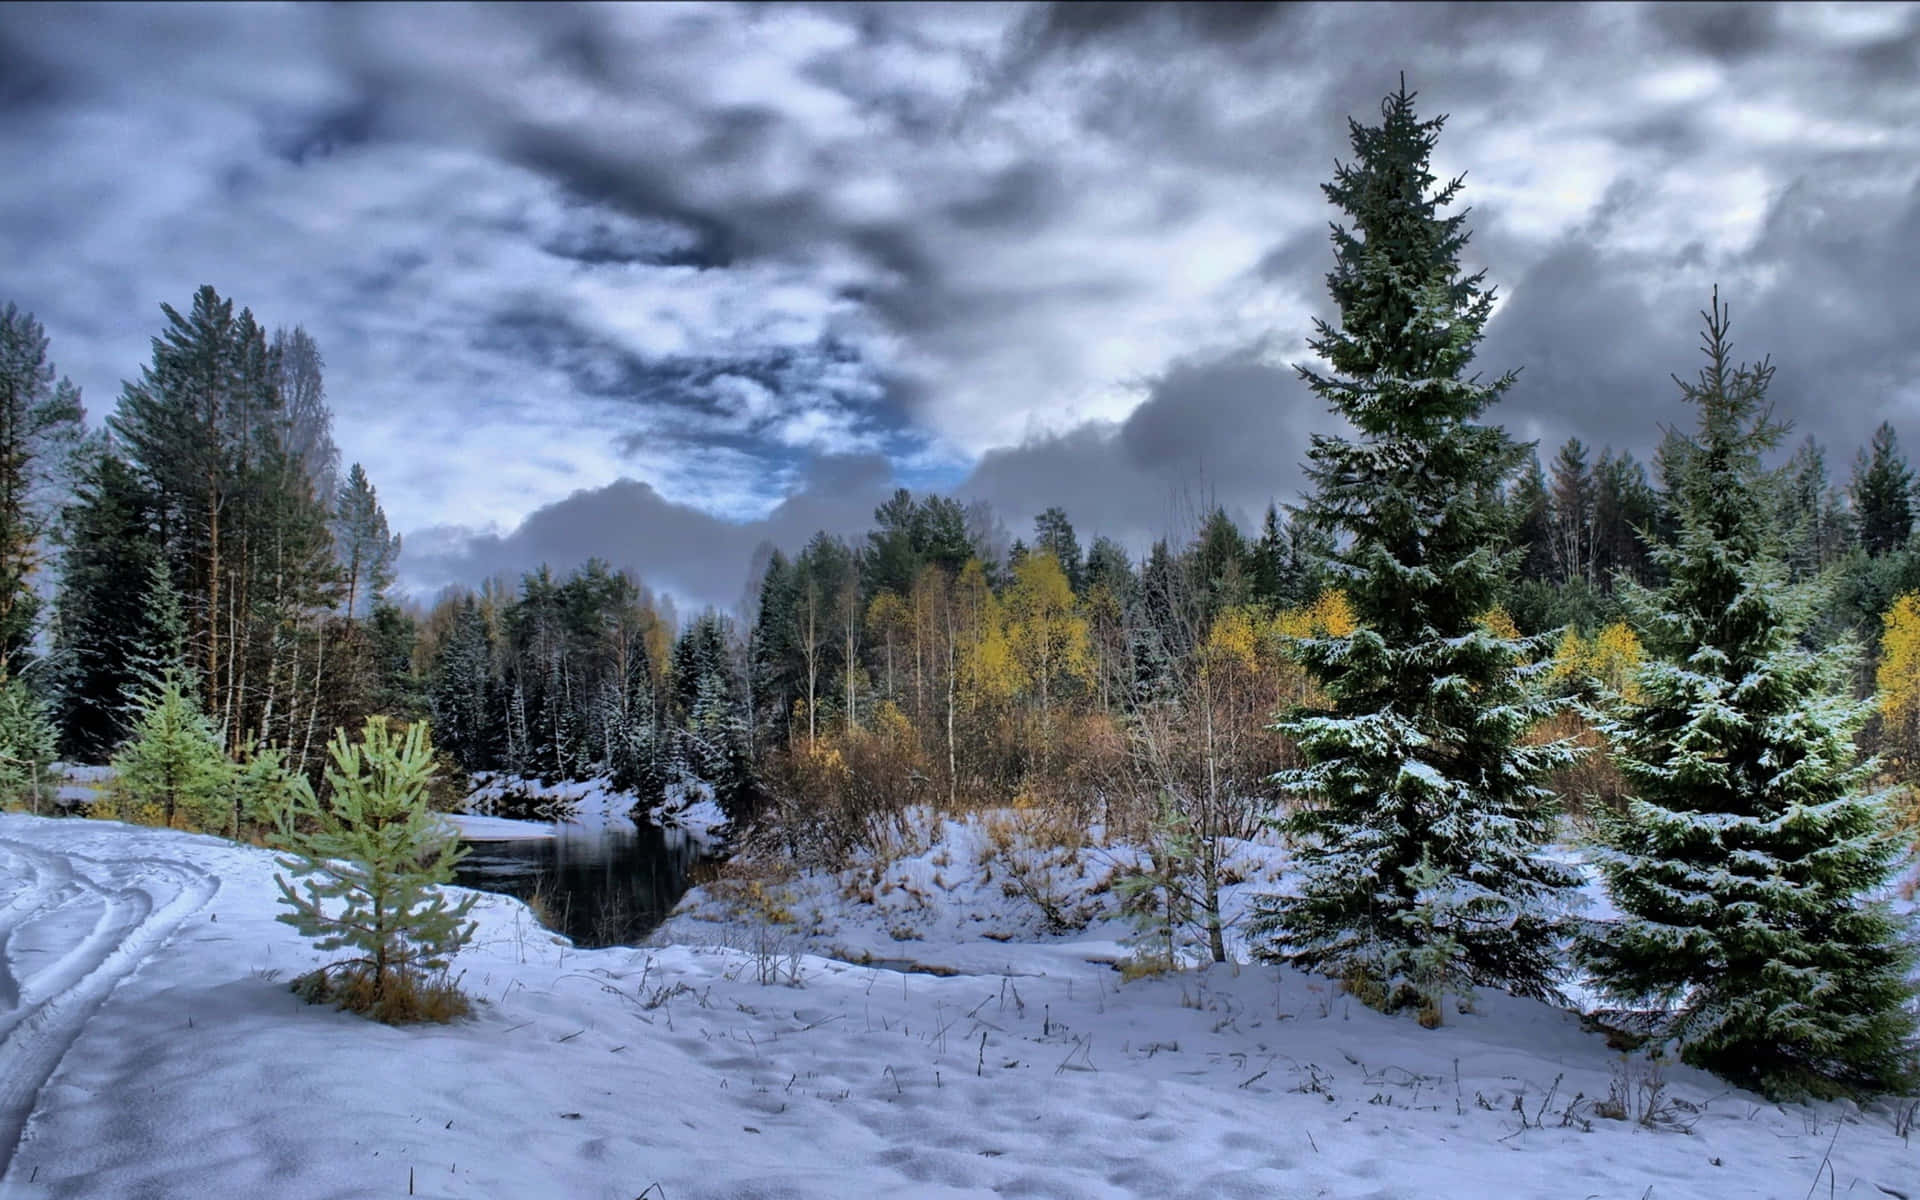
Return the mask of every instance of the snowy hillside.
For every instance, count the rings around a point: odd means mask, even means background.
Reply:
[[[1692,1070],[1668,1068],[1655,1096],[1646,1065],[1614,1053],[1571,1014],[1491,995],[1435,1032],[1353,1005],[1323,981],[1272,968],[1220,968],[1125,984],[1109,966],[1113,937],[994,942],[930,918],[893,952],[956,974],[905,974],[813,956],[766,936],[737,949],[683,945],[579,952],[534,925],[518,901],[483,898],[478,940],[457,963],[479,1011],[455,1027],[391,1029],[295,999],[285,981],[322,958],[277,921],[270,854],[205,838],[96,822],[0,816],[0,1156],[4,1197],[406,1196],[615,1198],[969,1196],[1729,1197],[1920,1196],[1920,1147],[1899,1136],[1892,1105],[1773,1106]],[[1631,1117],[1651,1106],[1651,1124],[1603,1116],[1610,1093]]]

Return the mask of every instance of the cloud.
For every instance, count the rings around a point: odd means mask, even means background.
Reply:
[[[863,525],[874,492],[896,481],[989,499],[1018,530],[1038,508],[1063,504],[1086,534],[1157,535],[1192,491],[1253,512],[1294,492],[1306,433],[1330,420],[1292,377],[1331,267],[1322,182],[1403,69],[1424,113],[1450,112],[1435,167],[1466,176],[1475,237],[1467,256],[1504,295],[1480,361],[1524,370],[1498,417],[1550,446],[1570,435],[1643,453],[1679,413],[1668,371],[1691,372],[1698,310],[1720,282],[1742,351],[1775,355],[1780,408],[1846,456],[1879,419],[1913,418],[1920,9],[1896,6],[1246,5],[554,5],[529,6],[0,7],[0,296],[38,314],[98,420],[147,356],[159,310],[209,281],[272,324],[304,323],[323,349],[343,452],[368,466],[419,579],[590,549],[725,603],[759,536],[804,537],[799,514]],[[868,462],[856,504],[823,490],[822,463]]]

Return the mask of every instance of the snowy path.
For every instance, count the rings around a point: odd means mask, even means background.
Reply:
[[[200,908],[218,890],[218,879],[185,863],[138,857],[104,862],[69,853],[51,852],[13,839],[0,839],[0,951],[0,1178],[4,1178],[38,1094],[88,1020],[121,980],[136,970],[192,912]]]

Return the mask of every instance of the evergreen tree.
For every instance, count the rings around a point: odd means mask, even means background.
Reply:
[[[489,768],[493,763],[494,749],[488,703],[492,656],[486,625],[475,598],[470,594],[461,599],[452,625],[437,649],[427,677],[426,702],[439,745],[467,772]]]
[[[1247,580],[1249,598],[1253,601],[1274,608],[1282,607],[1281,596],[1282,580],[1287,564],[1287,539],[1276,505],[1270,503],[1264,517],[1261,534],[1250,547]]]
[[[405,722],[426,715],[425,698],[412,667],[413,654],[418,637],[418,623],[410,613],[383,598],[374,604],[367,633],[371,658],[371,676],[365,702],[374,711]]]
[[[1605,449],[1594,469],[1594,540],[1595,582],[1602,591],[1611,594],[1617,575],[1625,574],[1632,582],[1644,584],[1652,582],[1652,562],[1648,553],[1647,535],[1657,525],[1657,499],[1647,480],[1644,468],[1627,452],[1616,456]]]
[[[147,689],[130,737],[113,757],[114,785],[122,819],[136,818],[148,805],[157,806],[162,823],[171,829],[179,817],[186,817],[194,829],[215,830],[225,828],[234,767],[223,751],[221,739],[183,681],[183,673],[169,668],[157,685]]]
[[[1830,484],[1823,448],[1811,435],[1796,450],[1785,469],[1780,520],[1791,578],[1796,582],[1807,580],[1840,559],[1853,541],[1850,520],[1839,491]]]
[[[1875,1090],[1911,1082],[1916,1064],[1907,972],[1913,960],[1898,923],[1872,896],[1889,880],[1900,851],[1890,832],[1885,796],[1864,791],[1874,767],[1860,760],[1852,738],[1870,707],[1850,700],[1844,690],[1851,645],[1811,652],[1800,638],[1813,614],[1815,586],[1789,587],[1778,534],[1768,521],[1762,457],[1784,433],[1764,404],[1772,366],[1732,365],[1726,313],[1715,292],[1703,342],[1708,361],[1695,382],[1678,381],[1686,401],[1699,408],[1699,428],[1676,454],[1678,543],[1655,550],[1669,580],[1658,592],[1637,596],[1648,659],[1637,675],[1639,701],[1619,700],[1602,726],[1633,794],[1622,814],[1603,820],[1604,874],[1622,920],[1591,925],[1578,942],[1579,958],[1607,993],[1624,1002],[1672,1005],[1667,1035],[1680,1038],[1684,1060],[1775,1093],[1797,1093],[1828,1081]]]
[[[277,384],[283,407],[283,445],[309,483],[309,490],[313,496],[332,498],[338,494],[339,451],[332,438],[332,414],[326,403],[323,376],[324,361],[316,344],[301,326],[289,333],[283,329],[275,331],[272,349],[280,369]]]
[[[1302,516],[1345,539],[1329,561],[1361,624],[1352,634],[1298,640],[1296,652],[1327,698],[1325,709],[1298,712],[1277,726],[1294,740],[1306,765],[1275,777],[1281,788],[1312,799],[1282,821],[1302,872],[1298,893],[1263,901],[1257,924],[1267,955],[1353,980],[1365,998],[1391,1008],[1423,1001],[1419,975],[1432,972],[1429,920],[1440,895],[1459,960],[1452,974],[1533,997],[1554,994],[1561,895],[1576,878],[1536,852],[1552,831],[1551,793],[1537,781],[1572,759],[1567,747],[1522,745],[1521,735],[1551,709],[1523,691],[1520,664],[1530,644],[1496,633],[1480,620],[1497,600],[1512,560],[1500,487],[1526,456],[1501,428],[1473,423],[1515,378],[1462,378],[1492,308],[1493,294],[1458,268],[1466,215],[1438,216],[1462,188],[1459,178],[1434,189],[1429,156],[1444,118],[1419,122],[1405,85],[1383,102],[1380,127],[1349,122],[1357,162],[1339,165],[1325,194],[1355,222],[1333,230],[1337,265],[1328,280],[1343,325],[1317,321],[1311,348],[1333,366],[1332,376],[1299,367],[1308,385],[1352,425],[1358,437],[1313,436],[1308,473],[1317,490]]]
[[[614,786],[649,801],[658,797],[667,782],[665,756],[661,750],[661,725],[650,663],[643,643],[635,643],[621,682],[621,692],[610,754],[610,772]]]
[[[342,964],[365,979],[366,1010],[382,1021],[413,1017],[399,1002],[419,985],[423,972],[443,968],[473,934],[474,924],[467,919],[477,897],[471,895],[452,905],[441,889],[466,851],[426,799],[434,771],[425,724],[409,726],[403,739],[393,735],[384,716],[368,720],[357,745],[340,729],[329,747],[328,798],[323,804],[301,779],[276,814],[276,845],[293,856],[277,860],[302,886],[276,875],[286,911],[277,918],[315,941],[320,950],[351,949],[358,955]],[[356,994],[358,989],[317,986],[309,995]]]
[[[1079,543],[1074,529],[1064,509],[1056,506],[1048,508],[1036,517],[1034,550],[1052,555],[1058,563],[1073,592],[1078,596],[1085,590],[1084,564]]]
[[[402,540],[391,533],[376,493],[360,463],[351,466],[347,480],[340,486],[335,508],[333,534],[345,583],[345,615],[350,621],[361,607],[360,600],[368,610],[377,605],[392,582]]]
[[[1203,522],[1188,558],[1189,588],[1195,599],[1195,615],[1200,632],[1210,628],[1215,616],[1223,610],[1245,603],[1252,597],[1247,572],[1250,550],[1244,536],[1222,507],[1215,506]]]
[[[761,746],[790,745],[793,702],[805,692],[805,664],[798,637],[800,575],[777,549],[769,558],[761,580],[757,610],[748,650],[749,681],[758,726],[754,738]]]
[[[150,499],[124,461],[107,448],[83,467],[75,501],[64,510],[61,523],[62,559],[61,582],[56,601],[53,643],[60,681],[57,719],[62,753],[82,763],[103,763],[128,732],[127,698],[139,682],[136,657],[148,638],[148,598],[153,568],[159,560]]]
[[[21,805],[38,815],[55,790],[46,769],[57,757],[55,730],[41,701],[18,675],[0,680],[0,804]]]
[[[1596,499],[1594,481],[1587,462],[1587,449],[1577,437],[1563,444],[1554,461],[1550,493],[1553,556],[1559,580],[1564,583],[1577,581],[1590,585],[1594,582],[1593,538]]]
[[[47,340],[39,322],[10,303],[0,309],[0,680],[18,668],[17,659],[34,635],[40,600],[32,584],[45,555],[44,536],[57,510],[56,485],[67,476],[68,461],[85,431],[79,390],[65,377],[55,382],[53,365],[47,360]]]
[[[198,695],[194,675],[189,671],[186,621],[178,593],[165,560],[157,555],[149,561],[143,601],[144,620],[131,644],[127,648],[127,660],[138,683],[148,691],[160,688],[170,680],[190,697]],[[145,700],[136,698],[135,703],[145,707]]]
[[[1892,425],[1884,422],[1874,432],[1869,448],[1862,450],[1857,460],[1850,489],[1861,548],[1876,557],[1904,547],[1912,531],[1913,523],[1912,506],[1914,475],[1899,449]]]
[[[1508,508],[1512,543],[1519,552],[1517,575],[1522,580],[1549,580],[1554,573],[1554,545],[1552,504],[1544,474],[1537,456],[1529,450],[1524,467],[1509,490]]]

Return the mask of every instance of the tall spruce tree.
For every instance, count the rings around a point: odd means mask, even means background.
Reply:
[[[333,526],[334,539],[345,581],[345,614],[351,621],[357,612],[369,611],[379,602],[393,578],[401,546],[400,536],[390,534],[387,519],[364,470],[358,462],[352,464],[346,481],[341,484],[336,502]]]
[[[1526,456],[1501,428],[1474,423],[1515,378],[1462,378],[1493,306],[1493,294],[1457,265],[1468,236],[1464,214],[1439,215],[1461,190],[1460,178],[1435,188],[1429,157],[1444,118],[1419,121],[1404,83],[1383,102],[1381,126],[1349,125],[1356,162],[1339,165],[1325,193],[1354,223],[1332,229],[1337,265],[1327,279],[1343,323],[1318,322],[1310,346],[1332,366],[1331,376],[1300,367],[1305,382],[1353,426],[1355,437],[1314,435],[1307,474],[1317,490],[1300,516],[1342,538],[1327,560],[1361,622],[1353,634],[1299,640],[1297,653],[1326,696],[1325,708],[1295,712],[1277,727],[1296,741],[1305,765],[1275,777],[1283,789],[1311,799],[1279,823],[1292,840],[1301,877],[1296,894],[1265,898],[1255,920],[1267,956],[1348,978],[1384,1007],[1431,1002],[1426,983],[1494,985],[1532,996],[1552,995],[1558,970],[1555,939],[1572,873],[1535,853],[1552,828],[1551,794],[1536,781],[1572,758],[1565,745],[1522,745],[1519,738],[1549,707],[1524,689],[1520,663],[1529,643],[1501,636],[1482,623],[1512,565],[1500,486]],[[1439,971],[1425,948],[1442,934],[1453,953]]]
[[[1511,541],[1520,552],[1518,575],[1523,579],[1544,581],[1552,578],[1554,565],[1553,522],[1552,504],[1545,475],[1536,455],[1529,450],[1524,468],[1509,487],[1508,500]]]
[[[436,741],[461,767],[469,772],[491,767],[494,756],[488,701],[493,651],[489,641],[487,627],[475,598],[469,594],[460,601],[451,626],[434,653],[427,682],[426,699]]]
[[[147,602],[154,566],[161,561],[155,539],[151,501],[126,463],[108,447],[84,466],[77,497],[63,512],[61,521],[62,569],[54,622],[54,656],[61,683],[56,714],[62,753],[81,763],[103,763],[129,731],[127,698],[141,680],[135,656],[148,641],[149,611]]]
[[[1861,548],[1871,556],[1880,556],[1902,548],[1912,532],[1914,476],[1909,464],[1899,450],[1892,424],[1882,422],[1873,435],[1870,446],[1859,453],[1850,487]]]
[[[0,309],[0,681],[19,666],[15,660],[33,638],[40,601],[33,582],[46,553],[45,535],[57,511],[57,484],[68,475],[69,462],[85,431],[79,389],[64,377],[56,381],[43,328],[33,317],[9,303]]]
[[[1901,850],[1890,837],[1885,796],[1864,791],[1874,767],[1860,759],[1852,738],[1870,708],[1846,694],[1850,644],[1809,651],[1801,637],[1813,616],[1819,585],[1789,586],[1780,535],[1769,519],[1761,457],[1783,434],[1764,402],[1773,367],[1732,364],[1727,315],[1715,291],[1703,342],[1708,361],[1695,382],[1675,381],[1699,413],[1699,430],[1679,449],[1673,497],[1681,527],[1676,543],[1654,550],[1669,579],[1659,591],[1633,593],[1648,657],[1637,678],[1639,701],[1617,700],[1602,725],[1632,793],[1623,813],[1603,819],[1603,870],[1621,920],[1589,925],[1577,942],[1579,957],[1606,993],[1623,1002],[1672,1006],[1667,1033],[1681,1040],[1684,1060],[1777,1093],[1817,1090],[1829,1083],[1877,1089],[1912,1081],[1914,1016],[1904,1010],[1912,953],[1887,909],[1866,899],[1888,881]]]

